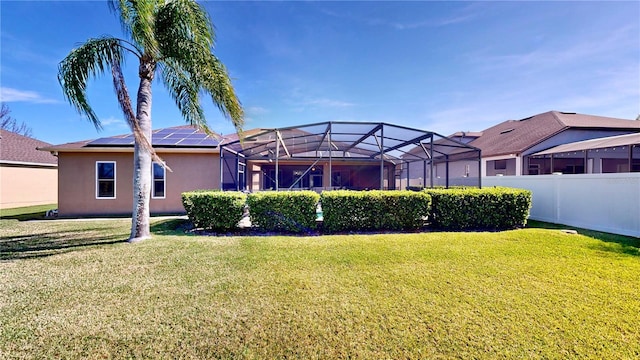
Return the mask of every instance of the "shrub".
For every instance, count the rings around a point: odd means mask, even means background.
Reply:
[[[198,190],[194,191],[182,193],[182,202],[185,209],[190,220],[196,228],[212,229],[218,231],[228,231],[234,229],[242,218],[246,202],[246,194],[239,192],[227,192],[212,190]]]
[[[247,200],[251,217],[252,224],[266,231],[283,231],[299,233],[312,231],[316,229],[316,208],[320,197],[316,192],[310,191],[286,191],[284,192],[263,192],[250,194]]]
[[[532,195],[529,190],[499,187],[479,189],[475,188],[453,189],[426,189],[422,191],[431,195],[432,201],[430,220],[433,227],[441,229],[454,230],[465,230],[476,229],[497,230],[517,228],[525,225],[530,212]]]
[[[378,190],[362,191],[336,190],[338,191],[324,191],[321,196],[321,201],[323,212],[323,227],[327,232],[362,230],[409,230],[421,228],[424,224],[424,220],[429,213],[431,199],[429,195],[424,192],[402,191],[382,191]]]

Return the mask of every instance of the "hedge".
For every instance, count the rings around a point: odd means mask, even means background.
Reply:
[[[242,218],[244,212],[246,201],[246,195],[241,192],[225,192],[214,190],[197,190],[188,192],[182,193],[182,202],[189,218],[196,228],[212,229],[218,231],[228,231],[236,228],[237,224]]]
[[[421,228],[424,224],[424,220],[429,213],[431,199],[429,195],[423,192],[401,191],[383,191],[379,190],[365,191],[335,190],[337,191],[324,191],[321,195],[321,200],[323,215],[323,227],[326,232],[371,230],[412,230]]]
[[[426,189],[422,191],[432,196],[432,204],[430,218],[431,226],[438,229],[453,230],[500,230],[517,228],[525,225],[528,217],[531,206],[532,193],[528,190],[501,187],[479,189],[475,188],[453,189]]]
[[[282,231],[298,233],[307,232],[316,230],[316,210],[320,195],[312,191],[287,191],[283,192],[262,192],[249,194],[247,201],[250,213],[252,225],[256,225],[261,229],[267,231]]]

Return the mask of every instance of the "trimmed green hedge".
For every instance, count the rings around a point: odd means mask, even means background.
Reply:
[[[249,208],[252,224],[266,231],[283,231],[299,233],[312,231],[316,229],[316,208],[320,195],[312,191],[287,191],[283,192],[264,192],[249,194],[247,201]]]
[[[431,200],[430,196],[423,192],[401,191],[383,191],[379,190],[361,191],[339,190],[335,191],[326,191],[321,193],[321,200],[323,215],[323,227],[326,232],[372,230],[411,230],[421,228],[424,224],[424,220],[429,213]]]
[[[432,227],[440,229],[453,230],[498,230],[518,228],[525,225],[528,217],[531,206],[532,193],[528,190],[501,187],[479,189],[475,188],[453,189],[426,189],[422,191],[432,196],[432,205],[430,218]]]
[[[320,199],[323,212],[323,230],[327,232],[393,230],[413,230],[422,228],[427,217],[432,228],[457,231],[462,230],[499,230],[517,228],[526,225],[531,205],[532,193],[527,190],[500,187],[488,188],[425,189],[421,191],[352,191],[348,190],[326,191],[319,195],[312,191],[282,192],[264,192],[246,195],[240,192],[198,190],[182,194],[183,206],[195,227],[223,231],[234,230],[242,218],[246,205],[249,206],[252,224],[265,231],[308,232],[316,229],[316,206]]]
[[[225,192],[214,190],[198,190],[194,191],[182,193],[182,202],[189,218],[196,228],[212,229],[218,231],[228,231],[236,228],[237,224],[242,218],[246,202],[246,195],[241,192]]]

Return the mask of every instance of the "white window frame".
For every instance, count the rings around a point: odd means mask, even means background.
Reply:
[[[161,165],[160,163],[156,162],[152,162],[152,171],[151,175],[152,181],[151,193],[152,199],[164,199],[166,198],[167,190],[167,185],[166,168]],[[163,178],[162,180],[164,184],[164,189],[163,196],[155,196],[155,185],[156,181],[154,177],[154,168],[156,165],[160,166],[163,172]]]
[[[97,200],[105,200],[116,199],[117,191],[117,165],[116,161],[96,161],[95,170],[95,196]],[[99,173],[98,169],[100,164],[106,164],[108,163],[113,164],[113,197],[104,196],[100,196],[99,191],[100,187],[99,186],[101,179],[99,179]]]

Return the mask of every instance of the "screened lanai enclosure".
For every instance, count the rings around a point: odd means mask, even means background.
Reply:
[[[351,122],[324,122],[313,124],[275,129],[260,129],[248,131],[241,137],[225,137],[220,144],[221,182],[222,190],[310,190],[351,189],[355,190],[378,189],[387,190],[417,187],[481,186],[480,173],[480,150],[433,132],[383,123]]]

